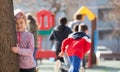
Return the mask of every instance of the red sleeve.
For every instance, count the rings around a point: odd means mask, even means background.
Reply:
[[[61,51],[65,52],[66,48],[66,46],[70,44],[71,40],[70,42],[71,38],[67,38],[63,40],[61,48]]]
[[[85,43],[84,52],[82,53],[86,54],[87,52],[91,47],[91,39],[87,37],[84,37],[85,41]]]

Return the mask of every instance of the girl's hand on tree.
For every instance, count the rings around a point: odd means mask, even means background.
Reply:
[[[18,53],[18,44],[17,47],[12,47],[12,51],[15,53]]]

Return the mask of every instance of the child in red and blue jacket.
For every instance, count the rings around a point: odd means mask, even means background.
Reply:
[[[87,25],[83,24],[80,24],[79,27],[79,32],[75,33],[74,33],[67,38],[62,42],[62,45],[61,50],[62,50],[59,55],[59,56],[63,56],[64,52],[66,51],[70,59],[71,65],[70,70],[69,68],[69,72],[79,72],[79,70],[81,63],[80,65],[81,61],[86,53],[91,47],[91,40],[89,36],[87,35],[88,31],[88,29]]]

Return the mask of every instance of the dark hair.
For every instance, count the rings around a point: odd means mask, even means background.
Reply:
[[[88,30],[88,26],[86,24],[82,23],[79,25],[79,30],[80,28],[79,32],[80,31],[86,32],[84,31]]]
[[[67,22],[67,18],[65,17],[61,17],[60,20],[59,20],[61,25],[65,25]]]
[[[31,16],[33,15],[28,15],[27,19],[28,18],[29,21],[30,19],[30,24],[36,24],[36,20]]]
[[[74,25],[73,30],[73,31],[78,32],[79,28],[79,25]]]
[[[82,14],[77,14],[75,17],[76,20],[81,20],[82,18]]]

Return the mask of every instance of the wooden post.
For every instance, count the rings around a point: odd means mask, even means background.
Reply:
[[[96,30],[96,18],[93,20],[92,20],[91,24],[92,22],[91,28],[92,26],[92,36],[91,34],[92,39],[90,40],[92,40],[92,44],[89,56],[88,61],[88,66],[89,68],[93,66],[94,65],[96,65],[96,56],[94,50],[95,50],[94,45],[94,33]]]

